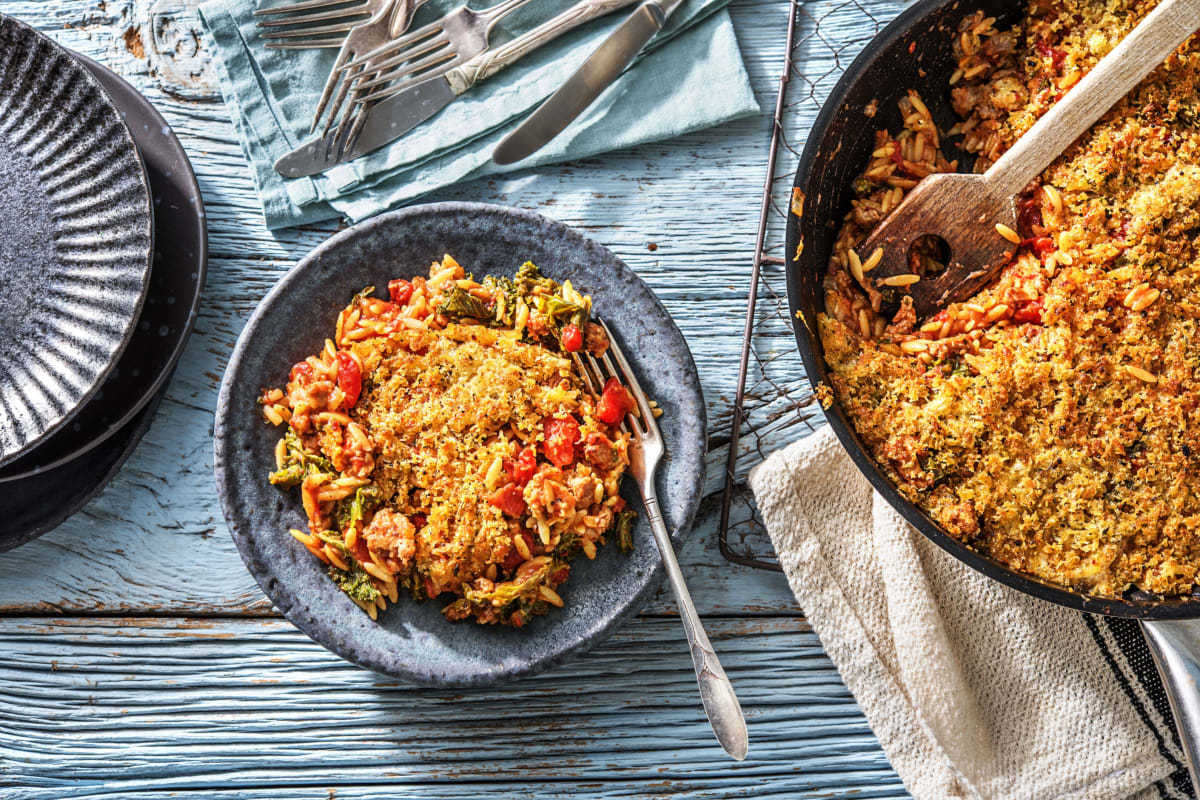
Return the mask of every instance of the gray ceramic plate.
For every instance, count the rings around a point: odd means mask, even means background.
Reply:
[[[283,385],[292,364],[320,348],[348,299],[365,285],[385,286],[389,279],[425,273],[430,262],[448,252],[476,276],[511,274],[524,260],[533,260],[550,278],[567,279],[594,298],[597,314],[609,323],[644,386],[665,411],[660,423],[670,455],[658,469],[658,491],[669,530],[677,543],[690,528],[701,494],[706,443],[705,409],[693,360],[680,331],[650,289],[615,254],[564,225],[527,211],[482,204],[448,203],[415,207],[376,218],[339,233],[302,260],[263,300],[241,334],[222,382],[215,427],[215,472],[222,508],[242,558],[269,598],[286,617],[313,639],[348,660],[393,677],[428,686],[482,686],[547,669],[591,648],[637,610],[660,583],[662,566],[647,524],[639,519],[633,554],[624,555],[610,542],[595,560],[578,559],[569,579],[560,589],[567,606],[516,630],[445,621],[440,612],[446,600],[418,602],[403,598],[373,622],[332,584],[321,565],[286,531],[306,527],[299,499],[267,483],[279,430],[263,422],[256,400],[262,387]],[[635,487],[626,479],[622,492],[633,508],[642,509]]]
[[[0,15],[0,464],[26,452],[67,421],[94,394],[130,340],[148,285],[152,250],[152,215],[147,177],[131,136],[112,100],[85,67],[44,35],[12,18]]]

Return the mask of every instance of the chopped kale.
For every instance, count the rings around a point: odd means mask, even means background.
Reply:
[[[632,552],[634,548],[633,535],[633,528],[636,517],[636,513],[631,510],[627,509],[622,511],[618,514],[613,526],[613,529],[616,535],[617,544],[621,551],[627,553]]]
[[[455,319],[470,318],[481,320],[487,320],[493,317],[484,302],[462,289],[455,287],[450,290],[438,310],[439,313]]]
[[[317,531],[313,534],[319,539],[327,544],[331,545],[337,549],[342,556],[352,558],[341,534],[337,534],[324,531]]]
[[[877,184],[865,178],[859,178],[853,182],[853,191],[860,197],[869,195],[881,187]]]
[[[571,557],[577,553],[581,547],[581,540],[579,534],[572,532],[562,533],[559,543],[554,549],[554,553],[557,557],[566,559]]]
[[[353,296],[350,302],[351,307],[356,305],[363,299],[371,297],[375,294],[376,287],[372,285],[364,288]]]
[[[588,319],[589,309],[584,306],[565,300],[559,295],[544,295],[539,300],[539,310],[555,332],[559,332],[567,324],[574,324],[583,331]]]
[[[299,485],[304,476],[304,468],[302,463],[291,463],[278,470],[269,474],[269,480],[271,484],[280,486],[285,489],[291,489]]]
[[[492,318],[495,323],[504,326],[512,326],[515,321],[518,297],[514,284],[510,278],[489,276],[483,280],[483,286],[492,291],[495,302],[492,311]]]
[[[463,595],[472,605],[491,605],[495,607],[505,606],[543,583],[550,570],[550,564],[542,564],[539,568],[522,580],[507,581],[495,584],[493,590],[488,592],[477,591],[468,586],[464,585]]]
[[[289,427],[284,436],[286,454],[283,467],[269,475],[270,482],[285,489],[291,489],[298,485],[306,475],[313,473],[322,473],[331,474],[336,472],[331,463],[325,456],[306,451],[298,435]]]
[[[357,522],[364,519],[367,513],[373,510],[382,502],[382,493],[373,484],[359,488],[353,496],[339,501],[335,513],[335,517],[341,530],[345,531]]]
[[[553,293],[557,288],[557,284],[551,279],[542,276],[538,267],[531,262],[525,262],[515,273],[513,281],[514,289],[518,295],[527,298],[541,290],[541,293]]]
[[[351,565],[351,570],[344,570],[331,565],[328,573],[338,586],[352,598],[364,603],[374,603],[381,593],[373,584],[368,574],[356,562]]]

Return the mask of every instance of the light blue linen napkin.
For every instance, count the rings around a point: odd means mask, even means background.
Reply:
[[[308,139],[308,123],[337,51],[267,51],[257,34],[252,11],[284,0],[209,0],[200,7],[200,16],[215,48],[217,73],[247,157],[251,164],[268,226],[273,229],[338,217],[358,221],[461,180],[570,159],[666,138],[758,112],[725,5],[730,0],[686,0],[638,61],[599,100],[549,145],[522,163],[503,168],[489,161],[494,146],[531,110],[558,87],[629,13],[618,12],[585,25],[545,46],[458,98],[439,114],[385,148],[313,178],[284,179],[273,170],[274,161]],[[498,25],[490,38],[493,45],[512,38],[571,6],[576,0],[533,0]],[[436,19],[462,0],[432,0],[419,10],[413,28]]]

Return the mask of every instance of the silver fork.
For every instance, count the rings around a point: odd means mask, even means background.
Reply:
[[[357,85],[358,89],[372,89],[400,79],[412,77],[405,83],[366,93],[355,100],[360,103],[377,101],[402,91],[414,81],[431,77],[425,74],[415,75],[436,61],[440,62],[448,55],[454,55],[456,64],[482,52],[487,48],[491,31],[499,21],[529,0],[508,2],[477,12],[464,5],[449,12],[440,20],[373,50],[344,65],[342,70],[351,70],[370,63],[370,70],[363,70]],[[413,60],[425,55],[419,62]]]
[[[274,49],[310,49],[340,47],[351,30],[378,17],[385,16],[397,0],[301,0],[280,5],[254,10],[253,16],[265,18],[256,23],[260,31],[260,38],[267,40],[266,47]],[[400,5],[410,5],[409,0],[400,0]],[[415,5],[407,15],[410,20]]]
[[[333,95],[327,120],[322,132],[323,137],[327,135],[351,93],[350,103],[338,122],[337,131],[330,141],[341,142],[343,147],[354,140],[364,123],[371,105],[408,87],[414,83],[441,75],[486,50],[492,29],[502,19],[531,0],[507,0],[493,7],[476,12],[464,5],[452,10],[435,22],[401,36],[393,35],[374,24],[357,28],[349,34],[328,79],[313,120],[313,132]]]
[[[606,351],[601,358],[605,368],[589,353],[573,353],[573,357],[591,394],[599,397],[607,375],[618,378],[629,390],[637,404],[637,411],[627,415],[620,428],[631,435],[629,450],[629,468],[639,487],[647,516],[679,606],[681,619],[688,639],[704,708],[716,737],[726,752],[739,761],[745,758],[748,748],[747,728],[739,702],[704,630],[687,588],[668,533],[657,498],[654,480],[658,464],[665,453],[664,442],[648,400],[612,333],[602,321],[596,320],[603,328],[610,342],[610,348],[616,367]]]

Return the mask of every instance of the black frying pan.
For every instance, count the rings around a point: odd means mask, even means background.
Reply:
[[[978,9],[997,18],[996,28],[1007,28],[1017,20],[1024,9],[1010,0],[917,0],[884,29],[853,62],[832,91],[807,138],[794,183],[804,196],[803,217],[788,214],[786,254],[788,295],[797,342],[812,387],[829,380],[815,319],[824,307],[822,283],[840,221],[850,207],[852,181],[869,161],[876,128],[901,129],[898,101],[910,87],[918,91],[942,131],[959,121],[950,106],[948,78],[956,67],[951,47],[960,19]],[[1200,619],[1200,595],[1167,598],[1133,591],[1120,598],[1095,598],[1015,571],[959,542],[897,490],[868,452],[836,400],[826,412],[828,421],[853,461],[874,487],[909,523],[953,557],[988,576],[1027,594],[1081,611],[1151,621]],[[1178,720],[1190,763],[1194,765],[1200,712],[1200,670],[1196,666],[1200,648],[1200,623],[1156,622],[1144,626]],[[942,143],[948,159],[959,158],[959,170],[968,170],[973,162],[944,139]],[[804,247],[797,261],[792,260],[801,241]],[[865,111],[873,104],[877,110],[872,118]]]

